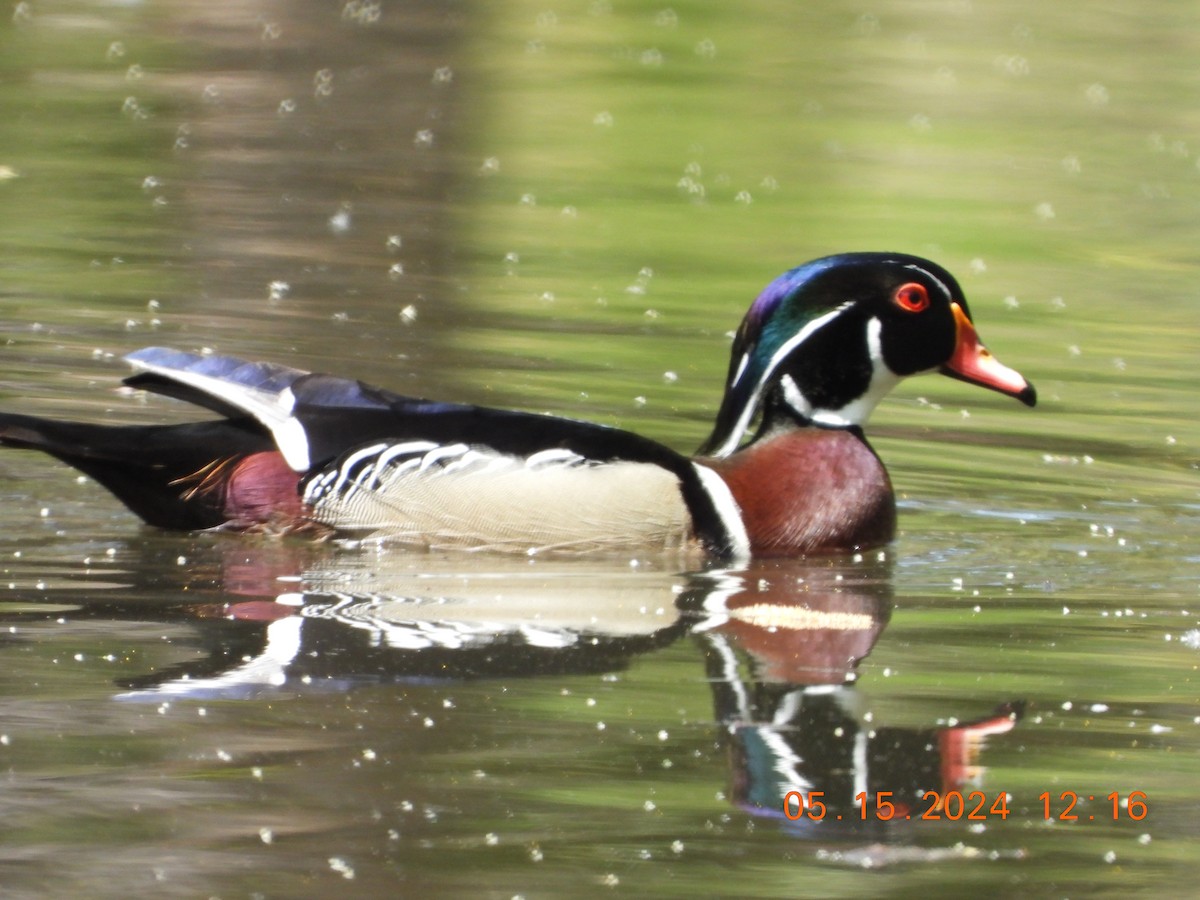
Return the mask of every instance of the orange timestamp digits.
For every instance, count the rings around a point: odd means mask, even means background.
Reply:
[[[909,820],[915,818],[922,820],[985,821],[995,818],[1005,820],[1010,813],[1009,804],[1012,796],[1003,791],[990,798],[983,791],[971,791],[965,795],[957,790],[942,792],[926,790],[921,797],[928,805],[918,813],[893,800],[893,791],[860,792],[854,796],[856,811],[845,816],[840,813],[830,813],[822,791],[788,791],[783,798],[783,814],[790,820],[807,819],[819,822],[828,818],[867,821]],[[1104,797],[1111,803],[1111,818],[1115,821],[1124,816],[1136,822],[1148,816],[1148,798],[1144,791],[1133,791],[1125,795],[1115,791]],[[1042,805],[1044,819],[1056,818],[1061,821],[1076,821],[1086,817],[1074,809],[1083,798],[1074,791],[1065,791],[1059,794],[1057,815],[1052,808],[1054,801],[1050,792],[1043,792],[1038,798]],[[1086,819],[1093,822],[1097,815],[1089,814]],[[1087,795],[1086,801],[1095,801],[1095,795]]]
[[[1115,821],[1121,818],[1122,810],[1130,820],[1140,821],[1146,818],[1148,814],[1147,794],[1142,791],[1132,791],[1123,798],[1120,792],[1113,791],[1104,797],[1111,803],[1111,819]],[[1066,790],[1059,795],[1058,802],[1061,806],[1056,815],[1052,811],[1052,798],[1050,792],[1041,793],[1038,799],[1042,802],[1044,819],[1048,820],[1054,818],[1060,821],[1078,821],[1085,816],[1074,809],[1082,798],[1076,791]],[[1091,821],[1096,818],[1095,814],[1086,814],[1086,820]],[[1095,795],[1086,795],[1086,801],[1092,801],[1096,799]]]
[[[854,796],[857,809],[849,819],[884,821],[896,819],[949,820],[985,821],[993,817],[1006,819],[1010,812],[1008,806],[1009,796],[1002,792],[990,799],[982,791],[973,791],[966,795],[958,790],[946,792],[925,791],[922,798],[929,805],[917,814],[904,805],[893,802],[893,791],[860,792]],[[822,790],[805,793],[790,791],[784,797],[783,808],[784,816],[791,820],[806,818],[816,821],[824,820],[829,815]],[[834,819],[843,820],[843,815],[834,813]]]

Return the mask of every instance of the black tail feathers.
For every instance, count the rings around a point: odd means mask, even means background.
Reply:
[[[256,422],[246,418],[161,426],[114,426],[50,420],[25,415],[0,413],[0,444],[43,451],[95,479],[148,524],[173,530],[195,530],[220,526],[225,520],[221,493],[195,489],[206,473],[230,460],[274,448],[274,442]]]

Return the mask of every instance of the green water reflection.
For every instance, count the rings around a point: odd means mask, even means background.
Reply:
[[[817,650],[734,630],[675,606],[695,585],[659,560],[531,566],[541,589],[595,619],[619,587],[627,607],[564,656],[545,592],[521,612],[489,608],[503,639],[422,656],[416,643],[449,639],[441,618],[386,630],[370,604],[322,620],[317,608],[386,567],[453,570],[501,595],[531,576],[497,560],[373,560],[310,547],[145,533],[101,491],[42,459],[0,456],[0,617],[0,760],[8,774],[0,880],[15,897],[68,893],[303,896],[350,888],[361,895],[589,895],[615,889],[651,896],[1119,895],[1187,892],[1195,855],[1200,501],[1195,403],[1198,158],[1194,109],[1197,12],[1190,4],[1110,2],[1081,8],[1031,3],[572,3],[428,3],[292,4],[274,11],[216,5],[21,4],[0,30],[0,293],[5,334],[0,406],[78,418],[155,421],[183,415],[175,405],[114,395],[119,354],[150,343],[202,348],[352,374],[410,393],[559,412],[628,427],[686,450],[705,437],[717,405],[731,331],[762,284],[801,260],[844,249],[897,249],[929,255],[960,276],[987,344],[1039,387],[1037,410],[933,376],[907,382],[879,410],[869,431],[901,495],[901,535],[885,558],[766,566],[735,574],[747,590],[811,608],[814,580],[842,578],[826,595],[877,603],[865,660],[816,677]],[[1011,794],[1009,818],[804,833],[747,806],[753,745],[817,758],[851,734],[867,752],[885,735],[940,737],[1018,702],[1024,715],[977,747],[962,789]],[[302,633],[324,641],[280,663],[298,640],[274,597],[309,591]],[[1047,823],[1038,795],[1089,794],[1082,821]],[[1112,818],[1100,797],[1145,791],[1147,819]],[[209,691],[116,699],[186,677]],[[799,712],[836,710],[828,738]],[[519,622],[527,655],[508,656]],[[858,763],[829,765],[844,782]]]

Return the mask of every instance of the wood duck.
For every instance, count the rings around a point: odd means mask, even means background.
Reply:
[[[221,420],[162,426],[112,426],[55,421],[14,414],[0,415],[0,443],[43,450],[98,480],[147,523],[169,529],[304,532],[436,548],[500,549],[526,552],[655,549],[698,550],[718,560],[842,551],[884,544],[894,536],[896,513],[889,476],[861,430],[876,403],[904,377],[933,370],[1001,392],[1033,406],[1035,390],[1019,373],[1001,364],[981,345],[958,282],[940,266],[916,256],[882,253],[849,253],[817,259],[777,277],[754,301],[735,336],[724,394],[712,434],[693,458],[631,432],[554,416],[408,398],[351,380],[264,363],[157,348],[142,349],[126,357],[136,370],[124,383],[191,402],[222,414]]]

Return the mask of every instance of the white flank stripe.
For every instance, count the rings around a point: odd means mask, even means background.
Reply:
[[[715,509],[731,539],[733,556],[737,560],[748,560],[750,556],[750,541],[738,506],[728,486],[717,472],[700,464],[692,463],[705,490],[712,500]]]
[[[470,450],[455,461],[442,467],[442,474],[446,475],[471,470],[485,471],[491,468],[505,468],[513,462],[511,457],[482,453],[476,450]]]
[[[348,456],[337,469],[338,477],[332,488],[333,491],[337,492],[343,489],[350,474],[351,469],[359,462],[386,449],[387,445],[382,443],[368,446],[357,451]]]
[[[583,460],[579,454],[567,449],[556,448],[537,452],[526,458],[525,463],[526,468],[535,469],[542,466],[551,465],[573,465]]]
[[[418,471],[425,471],[442,460],[450,457],[461,456],[468,452],[469,448],[466,444],[458,443],[458,444],[435,447],[424,456],[419,467]]]
[[[386,466],[398,456],[420,452],[425,453],[437,447],[436,443],[429,441],[414,441],[391,445],[380,456],[378,464],[381,468]]]

